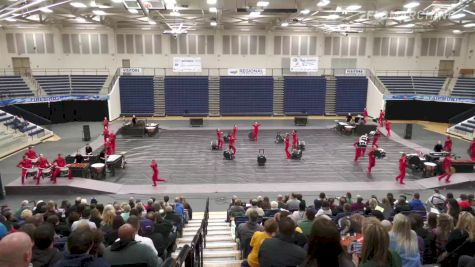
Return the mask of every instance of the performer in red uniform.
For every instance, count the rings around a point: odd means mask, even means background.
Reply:
[[[471,142],[468,150],[467,151],[472,161],[475,161],[475,137],[472,142]]]
[[[262,125],[256,121],[256,122],[253,123],[252,128],[253,126],[252,138],[257,142],[258,137],[259,127]]]
[[[152,168],[153,172],[152,178],[153,186],[157,186],[157,182],[161,181],[165,182],[168,180],[161,178],[159,178],[159,173],[158,166],[155,160],[152,160],[150,167]]]
[[[405,153],[404,152],[401,156],[401,157],[399,160],[399,169],[400,173],[399,174],[396,178],[395,177],[396,181],[400,180],[400,184],[405,184],[404,181],[405,176],[406,172],[406,166],[407,158]]]
[[[40,183],[40,179],[42,176],[44,170],[50,168],[51,166],[49,162],[47,161],[46,157],[42,154],[40,154],[38,161],[36,164],[36,167],[38,167],[37,182],[38,185]]]
[[[292,138],[292,147],[293,149],[297,149],[298,139],[298,135],[296,130],[292,130],[292,134],[291,132]]]
[[[375,165],[376,160],[375,159],[375,153],[377,146],[375,145],[373,145],[368,154],[368,160],[369,158],[368,165],[368,174],[371,174],[371,170]]]
[[[232,131],[231,136],[235,138],[233,139],[236,139],[237,129],[238,131],[237,126],[235,123]]]
[[[376,129],[376,132],[373,138],[372,145],[374,145],[372,146],[377,145],[378,140],[380,136],[380,134],[379,130]]]
[[[367,108],[364,108],[363,115],[363,121],[365,125],[366,123],[366,119],[368,115]]]
[[[224,145],[223,134],[223,132],[218,128],[216,132],[218,148],[220,150],[222,150]]]
[[[452,160],[450,156],[450,154],[448,154],[443,160],[442,164],[444,171],[444,173],[438,176],[439,181],[446,177],[445,183],[450,183],[450,178],[452,174],[451,168],[452,166]]]
[[[111,154],[115,154],[116,152],[116,135],[112,132],[110,132],[109,135],[109,140],[111,148]]]
[[[385,126],[387,131],[387,137],[390,137],[391,131],[391,124],[389,120],[386,120]]]
[[[108,117],[104,117],[103,124],[104,128],[107,128],[108,130],[109,123],[108,119],[106,118]]]
[[[452,148],[452,140],[449,135],[448,137],[447,135],[447,137],[444,143],[444,151],[449,152],[451,152]]]
[[[28,159],[33,160],[33,159],[37,159],[37,155],[36,151],[35,151],[33,146],[29,146],[27,151],[25,152],[25,156],[26,155]]]
[[[231,135],[228,139],[228,144],[229,150],[232,150],[234,155],[236,154],[236,150],[235,143],[237,139],[234,135]],[[234,133],[234,130],[233,131]]]
[[[55,167],[53,173],[51,177],[51,181],[55,184],[56,184],[56,179],[59,175],[61,171],[61,168],[66,167],[67,167],[66,161],[65,160],[60,153],[57,157],[52,163],[52,165]],[[69,168],[68,174],[68,178],[71,179],[72,179],[72,174],[70,169]]]
[[[284,142],[285,148],[286,158],[289,159],[291,158],[291,155],[289,151],[290,142],[290,138],[288,133],[285,134]]]
[[[359,140],[357,140],[354,144],[355,150],[355,154],[354,161],[356,162],[362,155],[362,149],[359,145]]]
[[[379,122],[380,127],[383,127],[383,122],[385,115],[384,111],[381,109],[380,112],[378,119],[378,124]]]
[[[106,143],[109,136],[109,132],[107,128],[104,128],[103,133],[104,139],[104,143]]]
[[[21,176],[22,184],[24,184],[24,180],[26,176],[27,170],[31,168],[32,166],[32,164],[29,158],[25,155],[24,154],[22,161],[20,161],[17,165],[18,168],[21,168]]]
[[[106,155],[111,155],[113,154],[112,145],[112,144],[109,138],[106,141],[105,145],[104,143],[105,151]]]

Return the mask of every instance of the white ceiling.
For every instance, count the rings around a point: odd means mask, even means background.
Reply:
[[[269,0],[267,7],[258,7],[258,0],[217,0],[215,4],[208,4],[206,0],[60,0],[24,0],[20,1],[0,0],[0,25],[7,28],[29,25],[52,25],[60,27],[72,27],[88,25],[102,25],[115,29],[154,28],[175,33],[218,29],[251,31],[255,30],[276,31],[280,30],[334,32],[346,33],[376,31],[396,31],[417,32],[454,30],[465,31],[475,31],[475,0],[437,1],[414,1],[420,5],[408,10],[403,6],[412,1],[400,0]],[[210,11],[210,7],[215,7],[217,12]],[[261,12],[252,17],[251,12]],[[217,26],[211,25],[214,20]]]

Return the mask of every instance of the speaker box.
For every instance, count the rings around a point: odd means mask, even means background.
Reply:
[[[203,125],[203,118],[190,118],[190,123],[191,127],[202,127]]]
[[[83,141],[89,141],[91,140],[90,129],[89,125],[83,125]]]
[[[306,126],[308,122],[308,121],[307,117],[294,117],[294,122],[295,126]]]
[[[413,124],[406,124],[405,132],[404,137],[404,139],[410,139],[412,138],[412,134]]]

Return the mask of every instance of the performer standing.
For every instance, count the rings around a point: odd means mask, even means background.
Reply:
[[[110,140],[109,137],[106,141],[105,145],[104,143],[105,151],[106,155],[111,155],[113,154],[112,145]]]
[[[367,108],[364,108],[363,115],[363,121],[365,125],[366,123],[366,119],[368,115]]]
[[[448,135],[444,143],[444,148],[443,146],[444,151],[448,152],[450,153],[452,149],[452,140],[450,136]]]
[[[399,174],[396,178],[395,177],[396,181],[400,180],[400,184],[403,185],[405,184],[404,181],[405,176],[406,172],[406,166],[407,158],[405,153],[402,153],[401,157],[399,160],[399,170],[400,172]]]
[[[448,183],[450,183],[450,178],[452,174],[452,169],[451,171],[452,164],[452,160],[450,156],[450,154],[447,154],[442,163],[443,169],[444,169],[444,173],[438,176],[438,180],[441,181],[445,176],[446,178],[445,182]]]
[[[109,122],[107,118],[108,117],[104,117],[103,123],[103,127],[106,128],[108,128],[109,124]]]
[[[258,138],[259,127],[262,125],[256,121],[256,123],[255,121],[252,126],[253,128],[252,137],[256,143]]]
[[[376,132],[373,138],[372,144],[373,146],[378,144],[377,143],[377,142],[380,136],[380,133],[378,129],[376,129]]]
[[[44,170],[50,168],[51,166],[44,155],[42,154],[40,154],[38,161],[36,165],[37,168],[38,166],[37,180],[37,184],[41,183],[40,182],[40,179],[42,176]]]
[[[24,184],[24,180],[26,176],[27,170],[31,168],[32,166],[32,164],[30,160],[27,156],[28,155],[24,155],[22,161],[20,161],[17,165],[18,168],[21,168],[21,175],[22,185]]]
[[[52,163],[52,165],[55,166],[54,172],[53,173],[51,177],[51,181],[55,184],[56,184],[56,179],[59,175],[61,171],[61,168],[66,167],[67,167],[66,161],[65,160],[60,153],[57,157]],[[68,171],[68,178],[71,179],[72,179],[72,174],[70,168]]]
[[[381,109],[380,112],[378,119],[378,124],[379,122],[380,127],[383,127],[383,122],[385,115],[384,111]]]
[[[27,151],[25,152],[25,156],[26,155],[28,159],[32,160],[37,159],[37,155],[36,151],[35,151],[33,146],[29,146]]]
[[[217,141],[219,151],[220,150],[222,150],[224,145],[223,134],[223,133],[219,127],[216,131]]]
[[[391,124],[389,120],[386,120],[385,126],[387,131],[387,137],[390,137],[391,131]]]
[[[292,130],[292,147],[293,149],[297,149],[298,139],[298,135],[296,130]]]
[[[354,144],[355,150],[355,154],[354,161],[356,162],[362,155],[362,149],[359,144],[359,138]]]
[[[475,161],[475,137],[470,144],[469,149],[467,151],[472,161]]]
[[[112,132],[110,132],[109,135],[109,141],[111,148],[110,147],[111,153],[111,154],[115,154],[116,152],[116,135]]]
[[[161,178],[159,178],[159,173],[158,166],[156,162],[156,160],[152,160],[151,163],[150,167],[152,168],[153,172],[152,178],[153,186],[157,186],[157,182],[161,181],[165,182],[168,180]]]
[[[236,150],[235,143],[237,139],[235,136],[231,135],[230,137],[229,135],[228,142],[228,146],[229,150],[232,150],[234,155],[236,155]]]
[[[285,148],[286,158],[289,159],[290,159],[291,155],[289,151],[290,142],[290,138],[288,133],[285,134],[284,142]]]
[[[236,139],[237,129],[238,131],[237,126],[235,123],[232,131],[231,136],[235,138],[233,139]]]
[[[104,140],[104,144],[106,143],[109,136],[109,132],[107,128],[104,128],[103,132]]]
[[[371,170],[375,165],[376,160],[375,159],[375,153],[377,146],[375,145],[374,144],[368,154],[368,160],[369,158],[368,165],[368,174],[371,174]]]

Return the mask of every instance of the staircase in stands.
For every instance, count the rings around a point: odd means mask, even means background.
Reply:
[[[165,116],[165,94],[164,81],[165,77],[163,76],[154,76],[153,80],[154,98],[154,116]]]
[[[472,117],[463,121],[452,126],[447,129],[447,133],[448,133],[461,137],[470,141],[474,139],[475,137],[475,116]]]
[[[274,77],[273,86],[273,115],[276,116],[283,116],[284,114],[284,77]]]
[[[235,242],[233,233],[230,224],[226,222],[226,212],[210,212],[209,215],[208,225],[206,239],[206,247],[203,252],[204,262],[204,267],[240,267],[242,262],[241,257],[241,253],[236,242]],[[178,256],[178,252],[185,244],[190,244],[201,224],[203,216],[203,212],[193,212],[193,216],[195,219],[189,221],[185,226],[183,230],[183,236],[177,240],[177,252],[173,254]]]
[[[330,76],[330,75],[325,77],[326,81],[326,87],[325,108],[325,115],[336,115],[336,80],[335,76]]]
[[[209,111],[209,116],[219,116],[220,114],[220,77],[218,76],[209,76],[208,81],[208,85],[209,105],[208,109]]]

